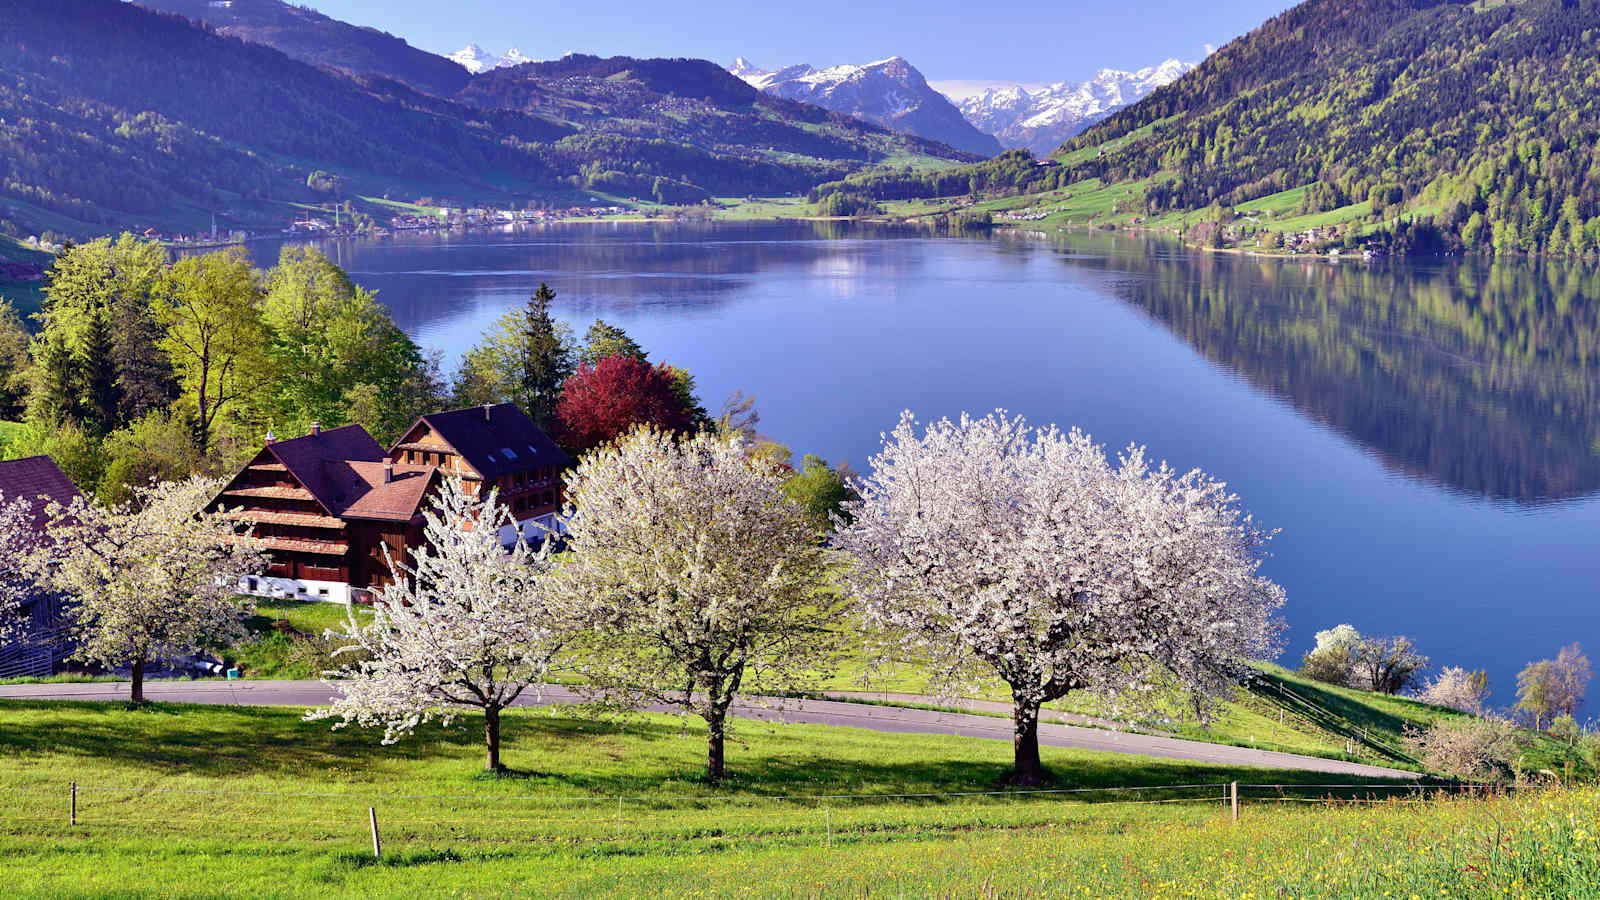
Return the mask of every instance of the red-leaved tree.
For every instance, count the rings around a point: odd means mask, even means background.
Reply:
[[[630,355],[612,355],[593,365],[584,364],[565,382],[556,409],[559,442],[572,453],[581,453],[614,439],[637,425],[649,425],[663,431],[684,432],[691,430],[692,419],[675,387],[671,369],[665,365],[652,366],[646,361]]]

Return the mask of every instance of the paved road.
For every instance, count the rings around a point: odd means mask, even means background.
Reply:
[[[1048,722],[1040,726],[1041,745],[1133,754],[1222,765],[1299,770],[1373,778],[1416,779],[1415,772],[1301,755]],[[834,700],[788,700],[773,708],[752,702],[737,702],[731,710],[737,716],[763,721],[856,727],[886,733],[947,734],[1009,741],[1012,737],[1010,720],[991,716],[876,705]],[[318,681],[155,681],[145,683],[147,700],[205,704],[309,707],[327,704],[332,692],[328,686]],[[129,697],[127,682],[68,683],[0,685],[0,699],[120,700]],[[548,685],[538,697],[525,696],[519,705],[543,705],[577,701],[577,695],[564,688]]]

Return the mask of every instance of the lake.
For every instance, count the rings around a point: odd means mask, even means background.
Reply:
[[[558,293],[555,310],[580,335],[596,317],[624,327],[655,359],[690,369],[712,413],[735,388],[755,397],[763,431],[784,444],[862,468],[905,408],[926,419],[1004,408],[1038,423],[1080,426],[1113,450],[1137,441],[1178,468],[1200,467],[1228,481],[1260,522],[1281,530],[1264,570],[1288,592],[1286,664],[1295,665],[1317,630],[1347,621],[1364,632],[1410,634],[1436,664],[1488,668],[1497,704],[1512,703],[1517,670],[1575,640],[1600,651],[1600,406],[1600,275],[1563,264],[1439,260],[1420,264],[1269,260],[1188,252],[1164,242],[1098,233],[949,238],[912,231],[836,224],[634,225],[596,223],[503,233],[417,235],[330,244],[324,248],[385,302],[418,343],[444,351],[447,369],[496,317],[546,280]],[[252,249],[265,264],[277,249],[259,243]]]

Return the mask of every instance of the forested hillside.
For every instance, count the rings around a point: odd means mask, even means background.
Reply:
[[[1474,249],[1532,253],[1591,253],[1600,247],[1600,91],[1600,4],[1592,0],[1531,0],[1519,3],[1459,3],[1442,0],[1308,0],[1218,51],[1193,72],[1068,143],[1065,151],[1087,151],[1146,127],[1150,134],[1104,152],[1080,152],[1066,167],[1069,182],[1094,177],[1118,182],[1153,178],[1143,194],[1147,214],[1240,203],[1307,184],[1304,213],[1364,205],[1353,212],[1371,226],[1407,214],[1432,217],[1446,241]]]
[[[465,86],[470,73],[450,60],[411,46],[402,38],[374,29],[339,21],[306,6],[271,0],[231,0],[227,4],[208,0],[137,0],[138,5],[154,10],[175,13],[210,24],[223,34],[273,46],[293,58],[316,65],[342,69],[357,74],[378,75],[396,80],[418,90],[447,97]]]
[[[686,203],[717,194],[794,193],[889,156],[926,154],[965,159],[957,151],[814,109],[765,97],[707,62],[580,59],[514,76],[496,73],[455,100],[422,93],[388,78],[348,74],[299,62],[268,46],[228,37],[189,20],[113,0],[63,0],[50,4],[0,1],[0,232],[29,234],[47,229],[78,237],[131,226],[200,227],[217,213],[225,227],[286,223],[295,211],[284,203],[322,201],[330,179],[308,179],[320,169],[349,193],[516,203],[588,188]],[[713,69],[718,84],[683,75]]]

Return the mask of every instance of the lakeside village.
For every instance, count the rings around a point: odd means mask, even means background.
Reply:
[[[175,249],[212,249],[244,244],[248,241],[289,237],[324,237],[382,236],[397,232],[435,232],[551,223],[578,219],[595,220],[642,214],[631,206],[594,204],[545,209],[499,209],[484,207],[439,207],[430,212],[423,211],[400,213],[381,223],[367,215],[337,209],[301,215],[281,229],[256,231],[221,228],[214,217],[210,229],[192,232],[166,232],[153,226],[134,233]],[[54,254],[61,251],[66,243],[58,236],[47,233],[43,235],[30,235],[20,241],[25,248]],[[19,274],[15,280],[28,280],[27,274],[42,279],[42,271]]]

